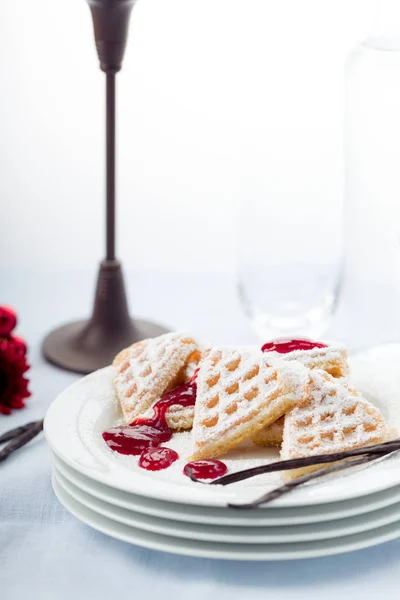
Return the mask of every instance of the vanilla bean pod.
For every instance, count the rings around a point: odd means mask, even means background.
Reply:
[[[9,456],[15,451],[26,444],[42,431],[43,427],[43,421],[38,421],[31,424],[30,428],[22,432],[18,437],[14,437],[0,452],[0,463],[4,460]]]
[[[376,453],[348,459],[342,462],[334,464],[322,469],[304,475],[292,480],[249,503],[239,504],[228,503],[228,507],[238,509],[251,509],[263,505],[276,499],[298,487],[308,482],[332,473],[338,472],[353,466],[359,466],[373,461],[383,456],[387,456],[391,452],[381,452],[381,454]]]
[[[226,475],[211,482],[207,485],[227,485],[234,483],[262,474],[288,470],[339,461],[354,456],[389,453],[400,449],[400,439],[395,440],[371,446],[367,446],[348,451],[287,460],[267,464]],[[199,481],[192,475],[192,481]]]
[[[10,430],[1,435],[0,436],[0,444],[4,443],[13,439],[19,436],[23,433],[31,429],[31,427],[43,422],[44,421],[35,421],[27,423],[27,424]]]

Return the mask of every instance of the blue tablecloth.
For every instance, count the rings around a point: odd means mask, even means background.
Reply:
[[[50,455],[42,435],[0,465],[0,600],[7,600],[104,600],[127,598],[158,600],[162,598],[200,600],[208,598],[247,600],[272,598],[276,600],[312,600],[398,598],[400,581],[400,540],[369,549],[339,556],[310,560],[269,563],[229,562],[181,557],[131,546],[97,533],[68,514],[57,501],[51,487]],[[32,396],[26,409],[7,417],[0,416],[0,433],[12,427],[43,416],[47,407],[58,393],[78,377],[45,364],[40,354],[40,341],[47,330],[65,320],[80,317],[89,311],[93,284],[92,275],[71,273],[9,273],[1,272],[0,303],[12,304],[20,314],[19,333],[25,336],[30,346]],[[154,278],[136,275],[129,278],[136,291],[134,303],[138,315],[157,319],[174,328],[187,329],[213,341],[224,343],[251,343],[254,339],[236,302],[230,277],[158,277],[156,283]],[[161,303],[159,293],[160,285],[164,288]]]

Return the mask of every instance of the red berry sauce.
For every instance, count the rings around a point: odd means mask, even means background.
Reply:
[[[162,447],[150,447],[141,453],[138,464],[142,468],[147,470],[154,471],[162,470],[168,467],[179,458],[178,454],[173,449]]]
[[[129,425],[125,425],[109,429],[101,435],[110,449],[120,454],[139,456],[139,466],[144,469],[154,471],[166,469],[179,458],[178,454],[172,449],[159,446],[164,442],[170,441],[173,434],[166,421],[167,410],[174,405],[185,407],[194,406],[196,401],[196,381],[198,370],[196,370],[190,382],[167,393],[153,406],[153,415],[149,418],[137,418]],[[213,479],[223,475],[227,472],[227,467],[221,461],[213,460],[194,461],[188,465],[192,470],[197,479]]]
[[[167,441],[172,438],[172,434],[169,430],[164,431],[155,427],[150,424],[148,425],[144,423],[135,425],[134,423],[130,425],[112,428],[106,431],[102,435],[104,440],[110,448],[112,450],[120,454],[129,455],[139,455],[145,450],[151,447],[157,447],[162,443]]]
[[[214,479],[222,476],[226,473],[228,469],[226,465],[222,462],[218,460],[199,460],[188,463],[183,469],[183,473],[188,476],[186,469],[188,467],[191,469],[193,474],[196,479]]]
[[[183,407],[190,406],[194,406],[196,399],[196,387],[194,383],[190,382],[189,383],[178,387],[167,393],[157,402],[153,405],[153,416],[147,419],[143,418],[136,418],[131,424],[113,428],[103,433],[103,439],[112,450],[121,454],[128,455],[139,455],[146,449],[159,447],[161,443],[168,441],[172,438],[172,432],[168,426],[166,419],[166,413],[169,408],[174,405],[178,405]]]
[[[153,415],[149,419],[137,418],[131,424],[113,428],[104,432],[102,436],[110,449],[120,454],[139,456],[139,466],[147,470],[156,471],[165,469],[178,459],[178,454],[172,449],[161,447],[161,444],[170,440],[173,434],[166,421],[167,409],[174,405],[178,405],[183,407],[194,406],[196,401],[196,386],[195,382],[197,371],[190,382],[167,393],[153,406]]]
[[[318,342],[306,339],[287,339],[283,338],[270,341],[265,344],[261,347],[262,352],[270,352],[274,351],[283,354],[298,350],[310,350],[316,348],[325,348],[328,346],[322,342]]]

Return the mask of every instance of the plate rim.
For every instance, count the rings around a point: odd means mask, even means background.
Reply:
[[[151,501],[162,503],[161,513],[157,511],[149,510],[146,497],[137,497],[143,501],[143,505],[132,507],[129,501],[122,500],[117,497],[111,497],[114,493],[132,495],[114,488],[109,488],[110,496],[106,492],[91,487],[91,485],[109,487],[83,475],[64,463],[57,455],[53,455],[54,463],[63,476],[74,485],[89,494],[103,501],[128,510],[132,510],[139,513],[166,519],[177,520],[169,515],[174,514],[184,522],[194,523],[221,524],[221,518],[224,525],[240,527],[244,526],[251,527],[285,525],[302,525],[330,521],[362,515],[366,515],[375,510],[386,508],[400,501],[400,485],[395,497],[385,501],[381,500],[376,503],[370,503],[359,511],[359,504],[351,501],[341,501],[345,503],[351,503],[350,508],[343,508],[339,514],[321,512],[316,516],[315,511],[309,516],[303,515],[299,518],[298,513],[293,516],[280,516],[271,514],[272,510],[296,512],[294,508],[260,508],[256,511],[248,512],[246,517],[242,512],[233,513],[232,516],[224,515],[207,514],[207,511],[222,511],[228,513],[228,509],[209,507],[202,507],[197,515],[184,513],[189,509],[196,508],[185,504],[175,506],[174,503],[155,500]],[[166,505],[171,505],[172,510],[169,514]],[[83,484],[79,478],[86,479]],[[380,495],[385,492],[376,492]],[[320,507],[330,506],[326,504]],[[339,502],[332,505],[342,504]]]
[[[400,521],[400,502],[388,507],[377,511],[380,515],[358,515],[359,522],[354,524],[355,517],[317,523],[284,526],[280,523],[274,526],[244,527],[232,527],[222,525],[190,524],[180,521],[146,516],[131,510],[123,509],[112,504],[98,499],[85,492],[70,482],[53,465],[53,476],[63,489],[74,499],[94,512],[125,525],[135,527],[142,530],[178,538],[185,539],[233,544],[270,544],[293,543],[324,540],[357,534]],[[396,507],[395,515],[391,514],[385,518],[384,513]],[[293,534],[283,533],[281,529],[292,530]],[[337,523],[337,528],[328,526]],[[317,526],[317,530],[313,532],[313,526]],[[242,529],[246,530],[245,534],[240,533]],[[309,532],[303,532],[308,526]],[[342,525],[347,521],[347,527]],[[304,528],[299,533],[295,531]],[[224,535],[230,530],[229,535]]]
[[[253,547],[261,549],[257,553],[244,547],[251,546],[251,544],[241,546],[241,552],[235,551],[229,552],[225,544],[178,539],[179,547],[174,539],[171,547],[171,537],[136,530],[132,527],[124,526],[95,513],[74,500],[52,479],[53,490],[58,499],[65,509],[77,519],[93,529],[111,537],[137,546],[179,555],[225,560],[258,561],[293,560],[335,555],[358,550],[396,539],[400,536],[400,521],[397,528],[387,531],[388,526],[377,528],[375,536],[371,537],[373,530],[352,536],[345,536],[350,539],[346,542],[338,543],[341,538],[327,540],[329,546],[322,548],[315,547],[318,542],[297,542],[288,546],[297,546],[297,550],[275,552],[265,544],[258,544]],[[298,548],[306,544],[313,546],[309,550]],[[350,541],[358,536],[366,536],[366,539]],[[144,534],[148,537],[144,540]],[[280,544],[281,548],[286,544]],[[208,547],[204,548],[207,543]]]

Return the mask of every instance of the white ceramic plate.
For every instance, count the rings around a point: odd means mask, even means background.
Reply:
[[[324,556],[357,550],[395,539],[400,536],[400,522],[389,525],[354,535],[327,540],[286,544],[243,544],[239,545],[191,540],[186,540],[144,531],[118,522],[98,514],[74,499],[57,481],[53,479],[53,488],[60,501],[71,514],[94,529],[125,542],[152,549],[182,555],[219,559],[244,560],[283,560],[300,559]]]
[[[289,543],[328,539],[351,535],[400,521],[400,504],[395,504],[387,508],[351,518],[320,523],[292,526],[285,526],[279,525],[267,527],[230,527],[218,525],[193,524],[179,521],[148,516],[132,511],[124,509],[98,499],[86,493],[71,483],[54,466],[53,477],[73,499],[95,512],[116,521],[142,530],[185,539],[237,544],[264,544]]]
[[[228,502],[248,502],[280,484],[280,474],[263,475],[229,486],[209,486],[191,482],[182,472],[185,462],[183,458],[175,462],[170,468],[159,472],[145,471],[138,466],[136,457],[123,456],[111,451],[103,441],[101,434],[104,430],[116,424],[121,418],[119,407],[115,399],[112,382],[114,369],[108,367],[84,378],[67,389],[53,402],[46,415],[45,430],[49,445],[62,460],[81,473],[99,482],[120,490],[156,499],[195,505],[225,508]],[[348,500],[389,488],[400,483],[400,458],[398,455],[382,460],[376,464],[357,469],[348,469],[344,474],[306,485],[280,498],[272,504],[276,507],[304,506]],[[246,449],[236,449],[224,458],[230,470],[235,471],[273,461],[277,459],[276,451],[252,445]],[[183,457],[190,453],[190,433],[175,434],[169,444]],[[400,419],[396,404],[391,421],[391,426],[400,426],[395,420]]]
[[[142,514],[167,519],[177,520],[181,522],[200,523],[211,525],[240,526],[251,527],[286,525],[297,525],[322,522],[351,517],[384,508],[393,504],[400,502],[400,486],[354,500],[318,505],[313,507],[281,508],[273,508],[267,507],[249,511],[238,511],[231,509],[202,507],[159,501],[124,492],[104,485],[88,478],[72,469],[53,454],[53,464],[62,475],[75,486],[94,497],[119,507]]]

